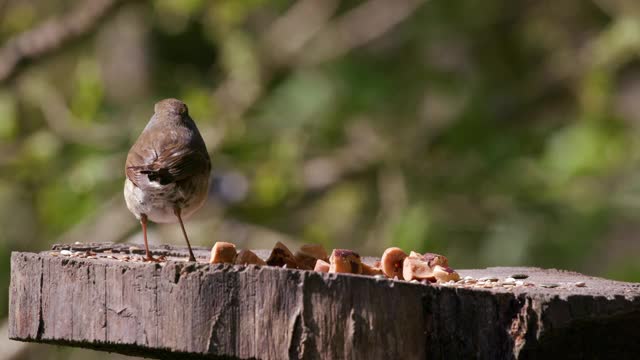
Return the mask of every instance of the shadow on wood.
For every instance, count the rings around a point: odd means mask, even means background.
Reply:
[[[563,271],[528,268],[496,268],[460,271],[461,275],[506,277],[514,273],[527,273],[532,284],[557,283],[557,288],[499,286],[493,288],[427,285],[356,275],[338,275],[269,267],[218,265],[207,264],[208,250],[196,249],[200,263],[186,263],[184,250],[165,246],[153,252],[167,256],[168,262],[156,264],[122,260],[139,250],[128,245],[90,244],[86,245],[56,245],[53,252],[12,254],[9,334],[12,339],[75,346],[156,358],[365,359],[485,358],[490,359],[535,358],[546,356],[569,358],[630,358],[640,353],[640,284],[616,282]],[[75,251],[75,255],[94,250],[97,256],[62,256],[60,249]],[[586,287],[573,286],[576,281],[586,282]]]

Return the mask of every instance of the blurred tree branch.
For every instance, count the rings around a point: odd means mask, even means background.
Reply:
[[[96,28],[101,21],[124,1],[120,0],[89,0],[79,5],[67,14],[57,19],[51,19],[32,29],[17,35],[10,39],[6,43],[0,50],[0,82],[5,81],[16,73],[20,66],[26,62],[34,60],[51,53],[61,48],[65,45],[87,34]]]

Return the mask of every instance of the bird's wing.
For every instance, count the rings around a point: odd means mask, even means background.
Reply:
[[[164,185],[183,180],[196,174],[207,173],[210,169],[210,160],[206,151],[196,146],[195,150],[189,147],[169,143],[159,151],[152,149],[144,149],[139,153],[134,151],[130,152],[127,161],[126,170],[126,175],[137,187],[143,187],[150,182],[155,182],[161,185]]]

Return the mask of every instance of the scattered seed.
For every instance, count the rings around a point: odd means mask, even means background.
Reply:
[[[510,277],[506,278],[503,282],[503,284],[510,285],[515,285],[516,281],[516,279],[512,277]]]
[[[585,287],[586,285],[586,283],[581,281],[580,282],[576,282],[574,285],[577,287]]]
[[[477,280],[480,280],[478,281],[491,282],[496,282],[500,280],[496,277],[490,276],[487,277],[483,277]]]
[[[115,259],[115,257],[111,255],[107,255],[109,256],[106,256],[106,258],[111,259]]]
[[[74,242],[74,245],[82,245],[82,242],[78,241]]]
[[[522,286],[524,285],[524,281],[520,280],[516,280],[518,281],[515,281],[515,285],[518,286]]]
[[[515,274],[511,275],[512,278],[517,279],[525,279],[529,277],[529,275],[525,274]]]
[[[491,288],[495,286],[491,283],[486,283],[482,286],[485,288]]]
[[[382,279],[386,278],[384,275],[378,274],[373,277],[377,279]]]
[[[470,276],[466,276],[462,279],[466,281],[475,280],[474,277]]]
[[[411,283],[419,283],[419,281],[415,279],[414,279],[409,282]]]
[[[547,288],[555,288],[559,286],[559,284],[555,283],[544,283],[539,285],[542,287]]]
[[[60,254],[57,252],[51,252],[50,255],[53,256],[57,256]]]
[[[67,250],[64,250],[60,251],[60,254],[64,256],[69,256],[73,254],[71,251]]]

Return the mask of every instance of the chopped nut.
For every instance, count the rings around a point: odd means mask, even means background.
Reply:
[[[210,263],[234,263],[237,255],[235,245],[231,243],[225,242],[216,242],[213,247],[211,253]]]
[[[330,264],[324,260],[318,259],[315,265],[314,270],[314,271],[319,272],[323,272],[328,273],[330,269]]]
[[[555,283],[544,283],[540,284],[541,287],[546,288],[555,288],[560,286],[559,284]]]
[[[401,249],[396,247],[391,247],[386,250],[383,254],[381,260],[381,268],[384,274],[389,278],[400,277],[402,276],[403,268],[403,262],[408,255]]]
[[[242,249],[237,255],[235,262],[235,264],[240,264],[245,265],[249,264],[260,265],[266,265],[266,262],[259,257],[253,252],[250,250],[246,249]]]
[[[299,253],[308,255],[325,261],[326,262],[330,259],[326,251],[322,245],[318,244],[306,244],[301,246],[298,252]]]
[[[435,277],[434,275],[433,268],[429,265],[427,261],[424,261],[422,257],[410,256],[405,258],[403,262],[402,273],[403,278],[408,281],[415,279],[418,280],[426,280],[435,281]]]
[[[299,266],[294,256],[288,248],[281,242],[277,242],[272,251],[269,257],[266,261],[267,265],[281,267],[287,264],[287,268],[297,269]]]
[[[435,265],[433,269],[433,272],[436,279],[440,282],[454,281],[458,281],[460,278],[459,274],[452,269],[448,267],[444,267],[439,265]]]
[[[317,244],[305,244],[295,253],[295,258],[301,269],[313,269],[317,260],[319,259],[325,261],[325,262],[329,261],[326,251],[321,245]]]
[[[362,274],[367,275],[379,275],[383,274],[382,269],[381,269],[378,267],[369,265],[365,263],[362,263]]]
[[[444,256],[439,254],[431,253],[425,253],[422,257],[424,261],[428,262],[429,266],[433,267],[437,265],[444,267],[448,267],[448,259]]]
[[[362,274],[362,265],[360,257],[357,253],[351,250],[343,249],[334,249],[331,255],[330,260],[330,266],[329,273],[343,273]]]

